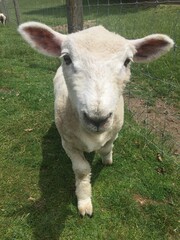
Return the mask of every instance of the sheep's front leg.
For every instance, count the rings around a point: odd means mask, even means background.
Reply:
[[[78,207],[79,213],[83,216],[86,214],[90,216],[92,216],[93,209],[91,199],[91,186],[90,182],[91,174],[91,170],[90,166],[88,162],[85,158],[83,153],[75,149],[67,147],[66,143],[65,145],[64,143],[63,146],[67,154],[71,160],[72,162],[72,167],[75,174],[76,186],[76,194],[78,202]]]
[[[112,154],[113,156],[113,144],[114,140],[112,141],[110,141],[105,144],[98,152],[100,154],[102,161],[103,164],[107,165],[111,165],[113,161]]]

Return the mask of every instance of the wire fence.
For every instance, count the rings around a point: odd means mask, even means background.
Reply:
[[[146,1],[130,0],[83,0],[83,24],[85,28],[101,24],[111,31],[116,32],[127,38],[138,38],[150,34],[158,32],[164,33],[172,37],[176,43],[174,50],[162,59],[150,64],[134,66],[132,66],[132,75],[131,82],[127,87],[125,93],[125,100],[128,111],[126,112],[146,131],[136,130],[138,135],[142,135],[147,144],[158,154],[166,154],[167,150],[177,157],[180,151],[179,142],[179,98],[180,94],[179,79],[179,69],[180,53],[179,49],[180,39],[180,8],[179,1],[155,0]],[[24,0],[15,1],[11,0],[0,0],[0,11],[5,13],[8,19],[9,24],[15,24],[30,20],[43,22],[51,26],[58,32],[68,33],[67,16],[67,12],[66,1],[52,0],[38,0],[28,3]],[[158,137],[161,145],[155,143]],[[133,129],[133,125],[126,126]],[[14,1],[19,5],[15,6]],[[151,134],[155,137],[150,137]]]

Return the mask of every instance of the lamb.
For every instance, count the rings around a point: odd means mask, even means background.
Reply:
[[[62,140],[62,145],[72,162],[72,166],[75,176],[76,194],[79,213],[83,216],[85,215],[92,216],[93,210],[90,177],[91,179],[91,168],[89,163],[84,156],[84,152],[90,152],[95,151],[100,155],[103,164],[109,165],[112,164],[113,143],[117,137],[123,125],[124,117],[124,110],[123,91],[130,78],[130,68],[131,62],[148,62],[156,59],[170,50],[174,44],[173,40],[167,36],[162,34],[153,34],[139,39],[129,40],[117,34],[110,32],[102,26],[97,26],[68,35],[64,35],[43,24],[36,22],[28,22],[20,25],[18,31],[27,42],[35,49],[43,54],[54,57],[58,57],[62,59],[62,65],[58,69],[54,79],[55,106],[55,122]]]
[[[6,16],[2,13],[0,13],[0,21],[4,26],[6,23]]]

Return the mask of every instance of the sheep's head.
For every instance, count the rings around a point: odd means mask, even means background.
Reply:
[[[110,32],[101,26],[93,27],[73,34],[65,35],[56,32],[47,26],[43,24],[32,22],[20,25],[19,32],[30,45],[37,50],[42,53],[50,56],[59,57],[63,59],[62,67],[70,98],[73,108],[77,111],[79,118],[83,126],[93,132],[101,132],[106,130],[112,126],[114,115],[118,106],[118,101],[121,96],[126,83],[130,77],[130,64],[132,61],[137,62],[147,62],[156,59],[168,51],[174,44],[172,39],[165,35],[159,34],[153,34],[141,39],[132,40],[128,40],[114,33]]]

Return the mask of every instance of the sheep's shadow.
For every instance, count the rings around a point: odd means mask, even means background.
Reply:
[[[64,228],[66,219],[68,216],[73,214],[69,206],[73,204],[76,206],[75,187],[75,182],[70,159],[68,158],[63,149],[61,144],[61,140],[58,132],[54,123],[53,123],[47,133],[42,140],[42,155],[43,157],[40,169],[39,176],[39,186],[41,193],[41,195],[39,199],[31,204],[29,211],[28,222],[33,231],[34,239],[39,240],[44,240],[49,239],[54,240],[58,240]],[[103,167],[99,160],[93,164],[92,169],[93,175],[92,180],[92,184],[94,183]],[[88,160],[92,161],[94,157],[94,154],[88,154]],[[79,218],[78,211],[75,216]]]
[[[48,239],[54,240],[59,239],[59,237],[64,228],[64,224],[67,216],[70,214],[70,210],[68,210],[68,206],[71,201],[74,201],[73,192],[74,185],[73,178],[73,173],[71,169],[71,163],[61,146],[61,142],[60,137],[57,131],[54,122],[48,131],[42,139],[42,160],[39,173],[39,187],[41,195],[37,201],[33,202],[33,198],[30,208],[30,214],[28,218],[28,222],[33,231],[34,239],[39,240],[43,240]]]

